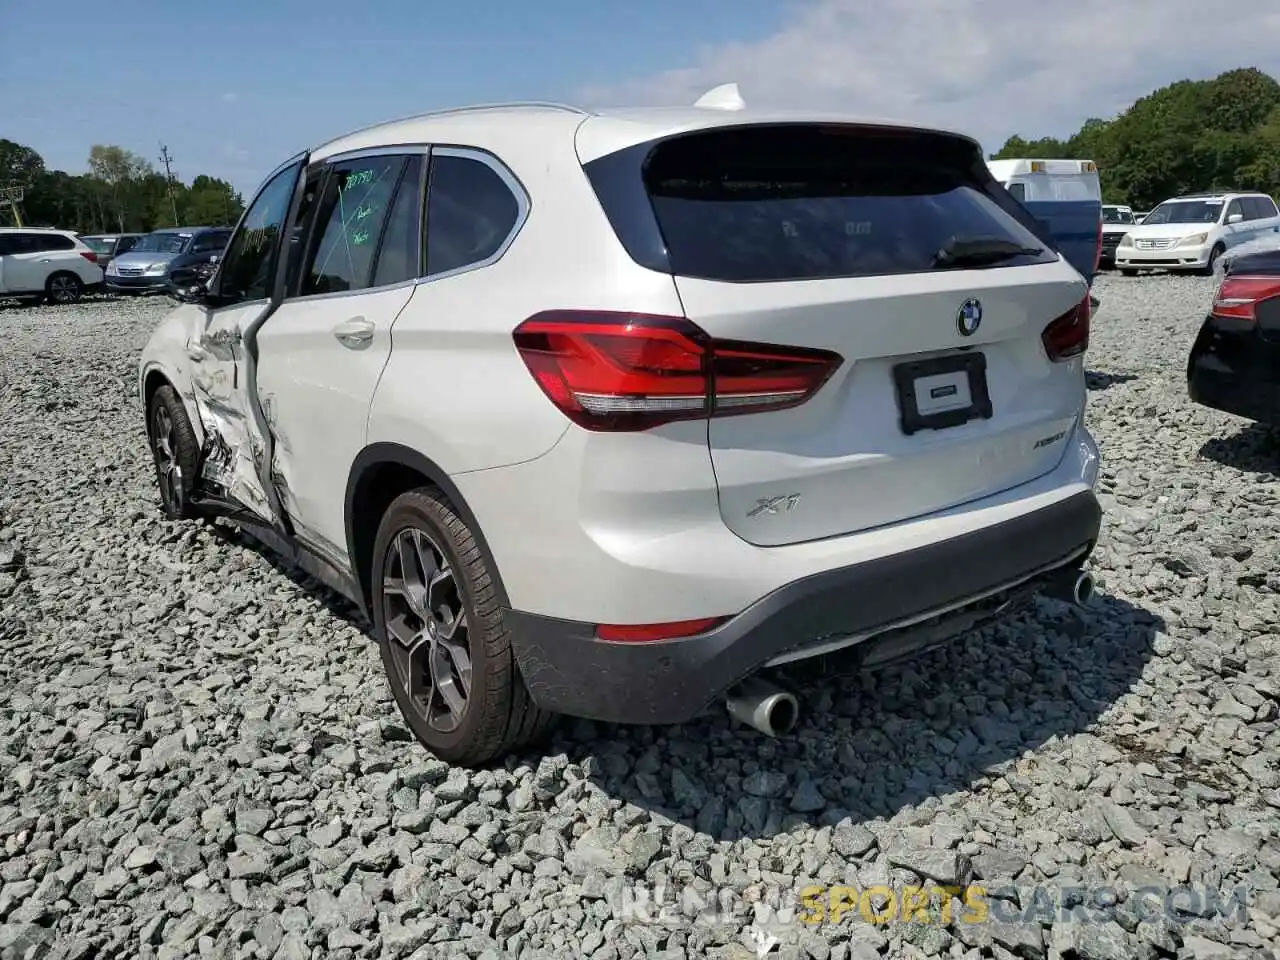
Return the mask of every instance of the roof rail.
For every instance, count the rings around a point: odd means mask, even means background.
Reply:
[[[457,114],[490,110],[515,109],[529,109],[556,110],[586,117],[593,114],[579,107],[552,101],[512,101],[508,102],[494,102],[460,106],[413,114],[392,119],[379,121],[329,139],[318,145],[315,149],[382,127],[399,123]]]

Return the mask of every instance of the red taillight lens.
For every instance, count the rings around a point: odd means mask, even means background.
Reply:
[[[662,640],[681,639],[704,633],[726,621],[728,617],[717,617],[673,622],[639,625],[599,625],[595,633],[599,639],[612,642],[653,642]]]
[[[1243,320],[1252,322],[1256,320],[1256,307],[1259,302],[1280,295],[1280,277],[1240,276],[1225,278],[1215,296],[1211,310],[1213,316],[1222,318]]]
[[[81,251],[80,255],[89,262],[96,264],[98,259],[96,253],[89,251]]]
[[[838,355],[825,351],[713,339],[686,318],[627,313],[552,311],[530,317],[513,333],[516,346],[536,381],[552,402],[578,425],[597,431],[644,430],[667,422],[784,409],[808,400],[842,363]]]
[[[1088,350],[1091,313],[1091,297],[1086,293],[1084,299],[1076,306],[1050,323],[1042,332],[1042,341],[1049,359],[1055,362],[1061,362],[1084,354]]]

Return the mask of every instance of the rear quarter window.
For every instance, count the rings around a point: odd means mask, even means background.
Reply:
[[[877,131],[865,128],[788,125],[730,128],[679,136],[651,148],[639,173],[661,235],[670,272],[680,276],[731,282],[770,282],[931,272],[939,251],[958,240],[995,240],[1044,251],[1003,262],[1004,266],[1053,261],[1057,256],[993,194],[1004,190],[986,173],[981,156],[967,141],[921,131]],[[606,206],[618,197],[615,168],[596,191]]]

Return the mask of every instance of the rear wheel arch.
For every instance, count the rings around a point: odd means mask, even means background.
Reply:
[[[390,442],[380,442],[364,447],[353,463],[348,477],[345,499],[345,530],[351,571],[360,594],[360,603],[366,613],[371,616],[373,599],[371,578],[374,548],[380,522],[392,502],[403,493],[424,486],[435,486],[443,493],[458,516],[467,525],[488,566],[493,588],[502,607],[510,607],[509,600],[491,549],[472,510],[445,470],[429,458],[410,447]]]

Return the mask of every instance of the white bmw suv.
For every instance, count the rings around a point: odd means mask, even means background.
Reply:
[[[295,156],[270,175],[246,211],[212,277],[185,290],[144,351],[139,376],[163,509],[169,517],[227,516],[368,612],[396,702],[416,736],[441,758],[470,766],[530,743],[557,713],[639,725],[684,722],[720,701],[765,732],[783,732],[796,720],[796,697],[766,682],[771,666],[843,648],[872,665],[939,642],[1039,591],[1083,602],[1092,583],[1084,567],[1099,532],[1098,451],[1083,422],[1090,302],[1085,282],[988,172],[978,143],[957,133],[841,118],[700,106],[597,114],[544,103],[453,110],[364,129]]]

